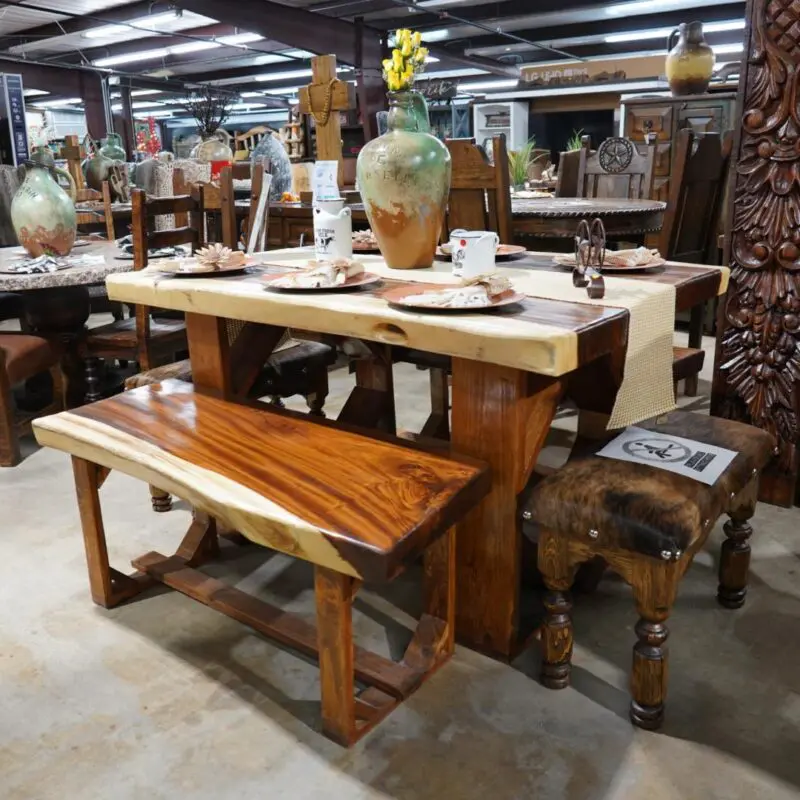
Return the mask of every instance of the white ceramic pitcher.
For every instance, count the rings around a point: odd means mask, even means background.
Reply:
[[[317,260],[328,260],[340,258],[352,258],[352,226],[351,209],[344,206],[344,198],[336,200],[315,202],[313,212],[315,251]]]
[[[453,266],[453,274],[468,280],[481,274],[494,271],[496,250],[500,240],[496,233],[487,231],[469,231],[461,229],[452,230],[449,241]]]

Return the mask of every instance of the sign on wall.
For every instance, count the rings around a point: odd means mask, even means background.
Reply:
[[[22,77],[14,74],[0,74],[0,96],[3,106],[0,112],[3,127],[7,129],[3,131],[3,140],[9,143],[7,155],[15,166],[20,164],[29,158],[29,151],[25,117],[25,112]]]

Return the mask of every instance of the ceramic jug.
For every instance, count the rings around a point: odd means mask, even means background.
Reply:
[[[499,237],[496,233],[488,231],[469,231],[461,229],[451,231],[450,240],[453,274],[466,279],[470,279],[482,274],[494,271],[496,250],[499,243]]]
[[[337,200],[316,202],[314,206],[313,215],[315,250],[317,260],[329,260],[341,258],[351,258],[353,253],[352,246],[352,224],[351,209],[344,206],[344,198]]]
[[[69,173],[48,164],[47,156],[33,157],[25,163],[26,173],[25,180],[14,195],[11,205],[11,220],[19,242],[32,258],[46,253],[63,256],[70,253],[76,236],[75,183]],[[70,184],[71,197],[58,184],[56,175],[63,175]],[[49,160],[52,164],[52,155]]]
[[[667,45],[669,51],[666,60],[666,73],[673,96],[684,96],[704,93],[708,87],[714,70],[715,58],[713,50],[705,41],[701,22],[697,21],[689,23],[681,23],[679,27],[670,34]],[[677,42],[672,45],[677,36]]]

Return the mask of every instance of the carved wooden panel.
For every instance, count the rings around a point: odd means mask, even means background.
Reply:
[[[800,4],[797,0],[752,0],[748,3],[747,60],[740,88],[743,100],[734,189],[734,208],[730,247],[731,283],[720,318],[721,328],[712,412],[749,420],[778,438],[778,457],[762,484],[762,499],[788,506],[794,499],[798,466],[798,382],[800,378],[800,177],[800,121],[798,87]]]

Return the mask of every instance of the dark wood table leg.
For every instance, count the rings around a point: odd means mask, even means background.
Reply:
[[[459,642],[498,658],[510,661],[525,644],[525,632],[519,630],[522,539],[518,510],[518,497],[528,481],[563,393],[562,380],[533,375],[516,369],[453,358],[452,443],[455,451],[482,459],[490,464],[492,471],[492,490],[482,503],[457,526],[456,568],[456,635]]]
[[[393,377],[393,362],[390,346],[365,342],[371,352],[371,356],[358,359],[355,363],[356,385],[341,411],[338,420],[347,423],[381,430],[394,434],[396,429]]]
[[[85,325],[90,313],[90,302],[88,286],[68,286],[25,292],[24,323],[28,331],[46,338],[56,340],[65,348],[61,365],[65,380],[65,395],[67,407],[72,408],[83,404],[86,389],[84,363],[79,354],[79,347],[85,332]]]

